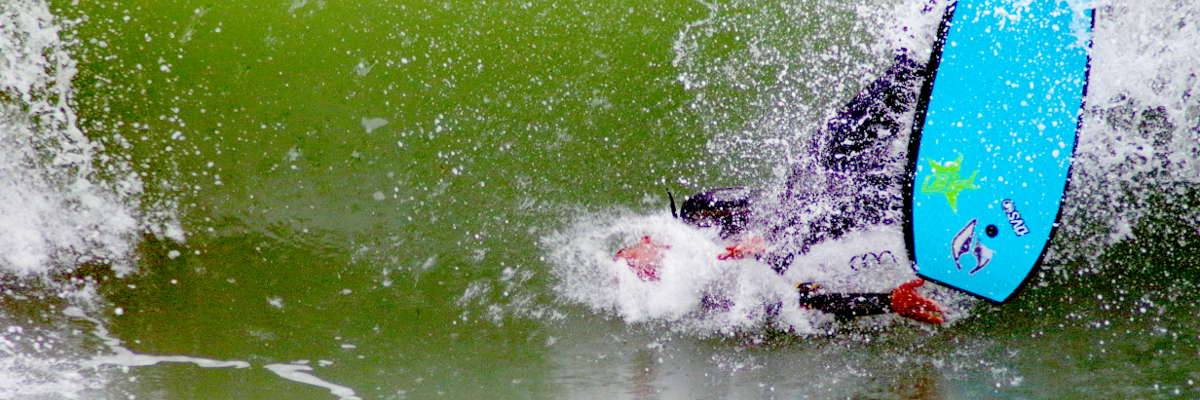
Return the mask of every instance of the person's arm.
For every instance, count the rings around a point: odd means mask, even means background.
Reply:
[[[731,246],[726,247],[726,252],[718,255],[718,260],[741,259],[747,256],[752,256],[756,257],[764,253],[767,249],[767,244],[761,235],[755,234],[750,234],[741,237]]]
[[[895,312],[903,317],[926,323],[939,324],[944,322],[941,309],[935,302],[918,294],[915,289],[924,284],[924,280],[916,279],[899,286],[888,293],[816,293],[820,287],[810,283],[804,283],[797,285],[800,307],[833,314],[840,319],[849,319],[857,317]]]
[[[798,302],[801,308],[811,309],[835,315],[839,319],[851,319],[855,317],[883,314],[892,312],[891,303],[891,295],[884,293],[832,293],[828,294],[802,294]]]

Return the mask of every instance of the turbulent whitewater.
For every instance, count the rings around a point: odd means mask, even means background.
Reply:
[[[1185,202],[1200,183],[1200,102],[1195,96],[1200,55],[1192,45],[1200,41],[1199,8],[1179,2],[1136,6],[1121,2],[1094,2],[1098,12],[1092,68],[1075,168],[1066,196],[1063,223],[1049,247],[1045,270],[1063,272],[1057,266],[1073,261],[1091,262],[1110,247],[1129,238],[1141,218],[1164,203]],[[806,145],[821,124],[849,96],[844,93],[883,71],[878,62],[898,51],[927,56],[944,6],[907,1],[892,8],[842,6],[872,38],[832,39],[831,51],[805,54],[799,51],[821,40],[789,41],[787,32],[805,23],[800,10],[745,1],[730,5],[703,3],[710,15],[684,28],[674,45],[680,82],[695,95],[693,107],[703,110],[709,128],[711,156],[732,166],[725,171],[738,183],[771,187],[784,179],[788,166],[806,163],[815,156]],[[786,282],[834,280],[848,290],[884,290],[910,276],[906,259],[890,258],[874,271],[891,271],[882,275],[859,272],[852,257],[865,253],[904,254],[899,227],[882,225],[859,233],[865,240],[850,237],[822,244],[818,250],[799,256],[788,276],[774,278],[764,265],[748,261],[718,262],[712,257],[723,249],[714,232],[697,231],[671,219],[661,198],[649,215],[626,211],[581,217],[544,243],[554,264],[558,295],[603,313],[612,313],[631,323],[654,321],[695,333],[729,332],[767,327],[761,306],[793,297]],[[666,274],[661,282],[641,282],[612,253],[643,235],[650,235],[671,246],[664,261]],[[822,332],[820,318],[808,311],[788,311],[770,322],[798,334]],[[739,309],[715,317],[701,309],[700,299],[721,290],[738,299]],[[748,96],[763,107],[744,121],[727,112],[721,97]],[[936,290],[934,296],[948,305],[952,319],[970,315],[974,302],[951,291]],[[713,39],[731,31],[743,36],[742,47],[732,47]],[[1200,223],[1200,207],[1192,207],[1184,219]],[[752,14],[722,12],[726,10],[760,10]],[[805,101],[820,92],[819,101]],[[1034,284],[1052,284],[1048,277]],[[806,270],[810,276],[790,276]],[[1095,263],[1084,270],[1102,269]]]

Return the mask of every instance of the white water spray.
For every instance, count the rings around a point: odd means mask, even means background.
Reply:
[[[45,3],[37,0],[14,0],[0,5],[0,57],[0,271],[26,276],[45,274],[56,269],[70,269],[81,263],[104,262],[121,274],[133,271],[133,250],[143,231],[181,240],[183,235],[170,210],[160,211],[143,210],[139,204],[143,191],[141,179],[126,164],[105,154],[78,126],[72,105],[73,93],[71,82],[76,72],[76,62],[70,57],[69,44],[63,41],[61,29]]]

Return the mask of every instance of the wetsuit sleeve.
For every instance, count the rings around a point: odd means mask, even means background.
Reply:
[[[813,244],[839,237],[862,226],[895,223],[901,216],[901,193],[905,155],[897,151],[896,141],[905,138],[920,89],[928,76],[925,66],[900,53],[885,73],[865,87],[815,134],[809,147],[817,158],[814,163],[803,162],[792,165],[785,187],[776,208],[762,211],[761,219],[766,227],[765,237],[775,243],[782,243],[781,254],[770,255],[774,269],[781,273],[787,269],[793,255],[806,253]]]
[[[899,135],[906,124],[901,121],[914,108],[921,86],[929,76],[924,66],[899,53],[895,58],[895,63],[881,76],[867,86],[840,110],[836,116],[828,121],[823,132],[815,137],[814,147],[820,150],[822,164],[829,170],[859,174],[869,173],[880,170],[888,157],[887,139]]]
[[[863,316],[883,314],[892,312],[891,301],[891,295],[884,293],[842,293],[820,294],[807,294],[802,292],[799,301],[799,307],[811,309],[835,315],[839,319],[848,319]]]

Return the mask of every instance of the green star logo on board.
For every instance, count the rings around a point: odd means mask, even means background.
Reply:
[[[932,170],[931,175],[927,176],[923,182],[921,189],[922,193],[933,194],[944,194],[953,212],[957,213],[957,198],[961,191],[979,189],[979,186],[974,184],[974,180],[979,171],[974,171],[969,178],[963,179],[960,174],[964,157],[961,153],[955,160],[939,163],[930,159]]]

